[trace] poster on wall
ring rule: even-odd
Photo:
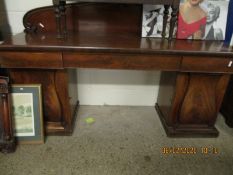
[[[225,33],[226,29],[227,19],[229,0],[181,0],[181,2],[179,10],[178,22],[177,37],[179,39],[190,39],[211,40],[224,40],[225,38]]]
[[[162,37],[163,23],[164,6],[162,5],[151,5],[145,4],[147,5],[143,5],[143,10],[142,29],[142,37],[153,37],[160,38]],[[166,28],[166,36],[164,37],[168,37],[169,33],[170,25],[170,20],[171,16],[169,15],[168,14],[168,20]],[[174,32],[174,36],[175,38],[176,29],[175,27]],[[170,14],[171,14],[171,10],[170,8],[169,14]]]

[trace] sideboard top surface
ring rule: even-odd
[[[71,2],[93,2],[108,3],[118,3],[133,4],[172,4],[173,2],[178,3],[180,2],[177,0],[53,0],[56,2],[60,1]]]
[[[0,51],[24,51],[28,52],[32,51],[47,52],[70,52],[107,53],[138,54],[161,54],[186,56],[184,55],[210,56],[233,57],[233,47],[225,46],[222,41],[206,41],[178,40],[174,39],[170,41],[166,39],[156,38],[141,38],[142,5],[133,5],[89,3],[66,5],[67,25],[67,29],[68,31],[66,37],[59,39],[57,37],[57,33],[56,22],[54,14],[54,7],[52,6],[35,9],[28,12],[24,17],[23,21],[25,29],[29,33],[21,33],[13,36],[9,36],[0,47]]]
[[[222,41],[204,41],[182,40],[175,40],[169,41],[165,39],[155,38],[147,38],[135,37],[135,35],[125,35],[123,34],[109,35],[106,33],[102,33],[87,32],[79,33],[69,33],[65,39],[57,39],[56,34],[52,33],[48,33],[44,34],[40,33],[36,34],[29,34],[21,33],[14,36],[11,36],[0,45],[0,51],[64,51],[92,52],[107,52],[124,53],[147,54],[167,54],[190,55],[223,56],[233,56],[233,48],[229,46],[225,46]]]

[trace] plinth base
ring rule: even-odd
[[[191,125],[189,126],[187,125],[185,126],[174,124],[174,126],[169,126],[166,122],[163,115],[161,110],[160,109],[158,104],[156,102],[155,108],[161,121],[164,128],[168,137],[217,137],[219,134],[218,130],[214,127],[207,127],[195,125]]]

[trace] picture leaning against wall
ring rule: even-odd
[[[11,100],[13,127],[16,138],[17,143],[24,144],[40,144],[44,143],[44,134],[43,123],[42,108],[42,104],[41,85],[39,84],[12,84],[11,87]]]
[[[227,20],[227,16],[228,10],[229,0],[181,0],[179,11],[178,20],[177,38],[180,39],[188,39],[211,40],[223,40],[225,39],[225,35]]]

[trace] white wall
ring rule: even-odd
[[[52,4],[52,0],[4,0],[8,17],[9,23],[11,27],[12,33],[16,34],[17,33],[22,32],[24,29],[22,22],[23,17],[26,12],[34,8],[40,7],[43,6],[47,6]]]
[[[108,70],[86,69],[78,69],[78,92],[80,103],[86,105],[116,105],[149,106],[153,106],[156,101],[157,97],[158,90],[159,78],[160,73],[152,71],[141,71],[119,70]],[[12,32],[15,34],[23,31],[22,19],[25,12],[34,8],[39,7],[50,5],[52,4],[52,0],[5,0],[5,3],[9,22]]]

